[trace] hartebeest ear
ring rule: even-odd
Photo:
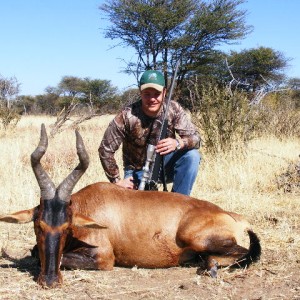
[[[101,224],[98,223],[92,219],[88,217],[84,216],[80,214],[73,214],[72,224],[73,226],[82,227],[92,228],[99,229],[108,228],[108,226]]]
[[[15,213],[6,215],[0,216],[0,221],[11,223],[20,223],[18,224],[26,223],[30,222],[34,220],[34,216],[36,208],[32,208],[32,209],[20,211]]]

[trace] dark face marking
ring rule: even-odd
[[[56,199],[51,200],[45,200],[41,202],[40,210],[40,218],[36,219],[35,227],[41,265],[41,272],[39,276],[39,282],[43,285],[51,286],[61,282],[61,276],[59,268],[60,266],[60,262],[64,247],[68,229],[70,224],[69,203]]]
[[[41,220],[43,220],[48,226],[55,227],[61,226],[63,223],[67,222],[67,208],[69,205],[69,203],[58,199],[55,199],[51,200],[44,200],[43,210]]]
[[[58,261],[59,257],[59,250],[61,235],[60,233],[48,233],[46,234],[45,245],[45,280],[48,286],[54,284],[52,283],[58,281],[58,277],[59,267],[60,261]]]

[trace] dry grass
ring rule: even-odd
[[[297,189],[286,194],[282,189],[278,189],[277,178],[287,170],[289,166],[298,163],[300,151],[300,139],[289,139],[281,141],[272,137],[265,137],[251,142],[247,149],[234,151],[225,155],[210,157],[204,154],[198,177],[192,195],[215,203],[226,209],[240,213],[248,217],[261,239],[263,250],[262,260],[247,270],[238,270],[233,273],[222,269],[217,280],[204,276],[196,275],[195,268],[176,268],[161,270],[132,269],[116,268],[111,272],[74,270],[63,272],[65,283],[62,288],[51,290],[41,289],[34,280],[38,270],[36,262],[28,256],[35,241],[32,224],[19,225],[0,223],[0,245],[13,259],[8,259],[4,253],[0,259],[0,299],[159,299],[203,299],[207,297],[214,299],[300,299],[299,279],[300,247],[300,219],[299,212],[300,198]],[[38,143],[41,122],[45,123],[49,132],[49,125],[54,123],[54,119],[46,117],[23,117],[15,129],[5,132],[0,132],[0,181],[1,206],[0,214],[30,208],[38,204],[39,190],[31,168],[29,158]],[[43,164],[56,185],[78,164],[75,147],[75,136],[74,131],[68,130],[49,140],[49,148],[43,160]],[[107,181],[98,158],[98,147],[105,129],[112,116],[102,116],[82,124],[80,130],[90,156],[90,167],[75,188],[75,191],[88,184],[98,181]],[[121,165],[121,156],[118,152],[118,159]]]

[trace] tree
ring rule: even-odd
[[[112,86],[109,80],[105,80],[85,78],[84,79],[72,76],[64,76],[59,83],[57,91],[62,98],[65,103],[75,100],[80,103],[91,103],[99,105],[114,98],[117,92],[117,88]]]
[[[94,103],[95,105],[100,107],[103,104],[107,102],[112,101],[116,96],[117,92],[117,88],[111,85],[111,84],[109,80],[105,80],[95,79],[85,78],[84,81],[84,89],[81,91],[83,92],[85,101],[89,103]]]
[[[47,88],[46,89],[46,94],[39,95],[35,96],[36,108],[36,112],[43,113],[51,115],[54,115],[58,113],[62,108],[60,105],[60,98],[53,88],[49,87]]]
[[[174,69],[176,61],[181,58],[181,66],[177,78],[177,85],[181,84],[183,79],[194,73],[194,66],[205,59],[209,52],[222,43],[229,43],[244,37],[250,32],[251,28],[244,23],[245,11],[237,9],[237,6],[244,2],[244,0],[214,0],[210,1],[188,0],[110,0],[99,7],[107,16],[112,25],[106,29],[105,37],[112,39],[120,39],[122,45],[133,47],[138,55],[137,63],[131,65],[127,72],[135,72],[135,77],[139,78],[139,73],[147,69],[161,69],[164,73],[166,81]]]
[[[15,100],[19,92],[19,90],[20,84],[16,78],[17,77],[5,78],[0,75],[0,100],[9,110],[11,107],[11,101]]]
[[[288,82],[289,85],[291,89],[291,93],[290,91],[292,101],[295,103],[295,108],[298,109],[300,108],[300,78],[290,78]]]
[[[8,128],[9,124],[15,126],[19,120],[20,116],[18,112],[13,108],[11,102],[16,100],[19,92],[20,82],[19,84],[16,78],[17,77],[5,78],[0,75],[0,119],[4,129]]]
[[[300,90],[300,78],[296,77],[292,78],[289,78],[288,83],[292,90]]]
[[[26,115],[29,114],[35,113],[39,113],[40,112],[36,110],[37,106],[36,105],[36,96],[22,95],[20,96],[19,97],[17,103],[16,101],[16,106],[21,113]]]
[[[246,86],[248,86],[248,90],[256,91],[267,84],[272,84],[280,85],[285,78],[284,70],[287,66],[289,59],[284,56],[281,52],[273,50],[272,48],[264,47],[260,47],[258,48],[254,48],[247,50],[243,50],[240,52],[232,51],[228,57],[228,63],[233,76],[238,82],[242,83]]]
[[[61,80],[58,86],[58,90],[61,95],[64,96],[74,98],[74,97],[79,95],[80,96],[85,87],[85,81],[80,78],[73,76],[64,76]]]
[[[75,127],[87,120],[113,110],[117,107],[119,108],[119,98],[117,94],[117,88],[111,85],[110,81],[97,79],[84,78],[84,79],[73,76],[64,76],[61,80],[57,88],[48,88],[49,92],[48,95],[50,100],[53,99],[60,108],[60,111],[57,115],[57,119],[51,130],[50,135],[53,136],[58,132],[60,132],[67,127]],[[69,125],[66,124],[68,120]]]

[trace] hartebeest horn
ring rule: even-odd
[[[48,145],[48,139],[46,131],[45,126],[44,124],[41,125],[41,129],[40,140],[38,146],[35,150],[31,155],[31,165],[39,185],[41,192],[41,197],[44,201],[45,200],[53,199],[55,195],[55,186],[48,175],[43,168],[40,162],[41,159],[45,153],[47,149]]]
[[[73,189],[76,184],[84,173],[88,167],[89,163],[89,157],[84,145],[82,138],[78,131],[77,130],[75,131],[76,135],[76,142],[77,154],[80,162],[77,166],[59,186],[57,189],[57,191],[59,199],[68,202],[70,201],[70,197]]]

